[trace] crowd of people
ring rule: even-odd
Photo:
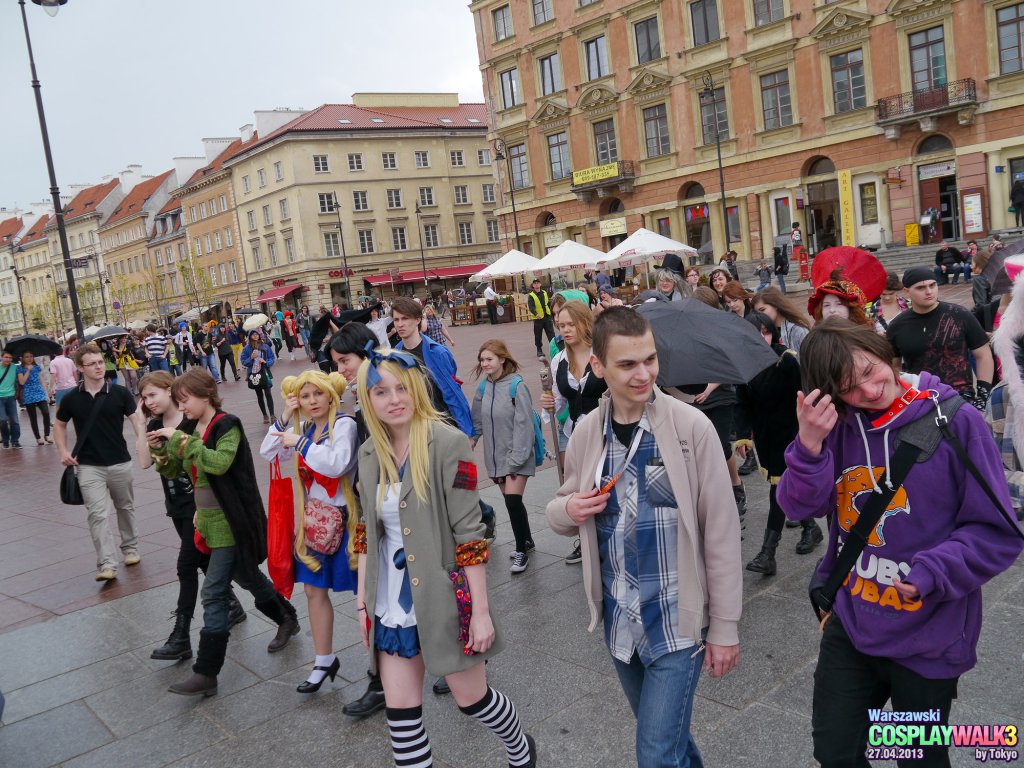
[[[864,765],[869,708],[936,709],[947,723],[958,677],[973,666],[981,622],[981,585],[1012,564],[1022,548],[1018,519],[1024,481],[1016,443],[1024,440],[1020,347],[1024,347],[1024,299],[1000,301],[995,363],[986,331],[970,311],[939,300],[936,269],[929,265],[889,274],[876,296],[839,270],[814,287],[805,309],[786,294],[784,280],[749,291],[739,281],[733,259],[708,273],[666,262],[637,303],[698,301],[743,319],[774,362],[746,381],[675,384],[661,376],[657,340],[644,312],[625,305],[607,279],[552,295],[535,279],[526,297],[538,356],[550,364],[552,388],[534,397],[505,341],[491,338],[479,347],[470,398],[462,389],[448,331],[431,307],[407,296],[352,312],[286,313],[247,333],[233,323],[146,329],[138,339],[78,346],[70,365],[58,363],[51,388],[59,395],[54,437],[63,464],[77,467],[101,581],[140,561],[133,509],[132,458],[122,433],[126,419],[135,431],[137,463],[160,473],[167,512],[181,538],[174,630],[152,658],[178,661],[193,657],[190,633],[201,584],[203,622],[191,675],[169,689],[188,696],[214,696],[233,626],[246,618],[231,585],[246,590],[277,628],[267,652],[281,651],[301,627],[289,598],[296,582],[304,586],[315,656],[298,692],[312,695],[339,673],[330,592],[353,592],[370,678],[365,694],[343,708],[353,718],[385,711],[396,766],[430,766],[433,755],[423,719],[423,678],[501,740],[510,766],[536,766],[537,748],[511,700],[488,683],[486,663],[503,649],[504,635],[488,598],[487,573],[495,514],[477,493],[481,471],[499,487],[513,535],[510,573],[525,573],[535,546],[524,498],[530,480],[549,456],[565,474],[554,498],[542,499],[551,529],[573,541],[566,563],[581,566],[591,631],[598,623],[635,720],[638,765],[703,765],[689,725],[701,669],[718,679],[739,665],[743,569],[772,578],[787,520],[801,531],[794,551],[805,556],[824,546],[812,595],[823,631],[814,683],[813,754],[824,767]],[[254,458],[241,419],[222,410],[225,364],[254,391],[267,430]],[[769,489],[762,544],[754,559],[742,564],[739,543],[749,514],[742,477],[759,469]],[[31,358],[16,366],[7,354],[0,360],[0,403],[12,368],[29,405],[44,389]],[[255,477],[267,470],[291,485],[295,508],[282,511],[261,496]],[[285,348],[319,364],[275,382],[273,367]],[[925,745],[919,765],[949,765],[945,749]],[[557,442],[545,446],[543,420],[554,419]],[[117,515],[121,556],[108,520]],[[17,441],[8,415],[3,442]],[[69,450],[69,421],[78,439]]]

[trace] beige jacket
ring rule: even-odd
[[[739,520],[721,444],[714,427],[703,413],[656,390],[647,413],[679,507],[678,545],[679,559],[679,631],[687,637],[700,638],[703,627],[708,627],[707,642],[726,646],[739,644],[738,625],[742,608],[742,574]],[[576,425],[566,454],[565,481],[545,510],[552,529],[565,536],[580,536],[584,586],[591,614],[589,631],[593,631],[602,617],[602,585],[596,525],[592,517],[579,528],[565,510],[570,494],[592,490],[604,447],[603,429],[611,399],[606,392],[598,409]]]

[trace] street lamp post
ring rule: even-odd
[[[509,191],[511,203],[515,236],[515,246],[516,250],[521,250],[520,243],[520,238],[514,192],[514,185],[512,173],[511,159],[507,151],[506,145],[502,139],[496,138],[494,142],[495,159],[500,160],[505,160],[506,166]]]
[[[21,286],[21,282],[27,282],[27,278],[18,274],[17,266],[12,266],[12,271],[15,277],[15,281],[23,324],[23,333],[28,335],[27,318],[25,311]]]
[[[350,310],[354,308],[354,302],[351,290],[349,274],[349,269],[347,263],[347,256],[344,239],[341,213],[341,209],[337,192],[333,192],[333,208],[338,218],[338,228],[343,264],[343,268],[345,275],[346,292]]]
[[[417,223],[419,246],[424,283],[425,288],[428,294],[426,298],[430,298],[424,248],[423,239],[423,234],[421,222],[421,209],[418,201],[415,207],[415,212]]]
[[[727,208],[723,166],[722,161],[720,136],[717,109],[714,102],[714,80],[710,71],[705,70],[701,77],[704,87],[700,93],[701,102],[708,100],[713,110],[712,115],[714,129],[721,195],[722,214],[725,237],[725,250],[729,251],[730,235]]]
[[[75,283],[69,245],[64,222],[59,187],[57,183],[41,94],[41,85],[37,75],[25,9],[25,0],[17,0],[20,6],[26,43],[28,52],[35,100],[43,145],[60,244],[63,256],[63,265],[66,276],[74,321],[79,340],[84,337],[84,328]],[[55,15],[60,5],[66,4],[67,0],[31,0],[35,4],[42,6],[48,14]]]
[[[96,273],[100,291],[104,314],[105,324],[110,325],[106,293],[104,289],[111,282],[106,271],[101,271],[99,267],[99,259],[97,253],[91,248],[87,251],[86,258],[93,260],[96,267]]]

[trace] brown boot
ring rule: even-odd
[[[202,696],[207,697],[217,695],[217,676],[209,676],[197,673],[193,673],[189,678],[182,682],[171,685],[168,689],[170,692],[186,696]]]
[[[228,632],[219,633],[209,632],[204,629],[200,633],[200,639],[192,676],[184,681],[170,686],[169,691],[180,695],[209,697],[217,694],[217,677],[224,663],[229,636]]]
[[[258,610],[275,622],[278,626],[277,632],[274,638],[268,645],[267,649],[269,653],[275,653],[285,648],[291,637],[298,634],[300,630],[295,609],[286,599],[279,595],[275,595],[275,599],[267,601],[257,601],[255,605]]]

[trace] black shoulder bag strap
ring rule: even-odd
[[[9,374],[11,369],[15,368],[14,364],[12,363],[5,368],[3,375],[0,375],[0,385],[4,381]]]
[[[76,442],[71,453],[72,458],[76,458],[88,434],[91,430],[96,420],[102,401],[100,394],[110,395],[105,388],[98,393],[95,399],[94,404],[85,425],[83,429],[76,437]]]

